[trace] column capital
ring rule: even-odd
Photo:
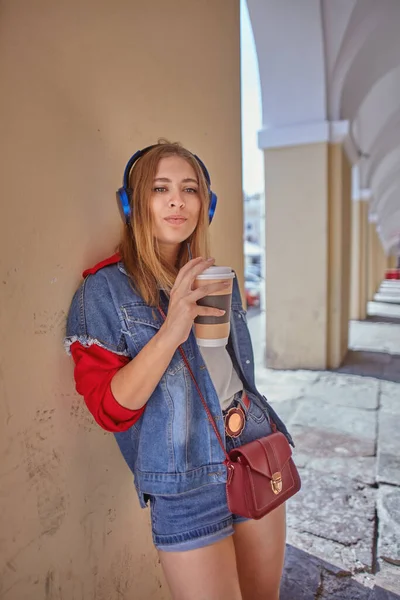
[[[339,121],[315,121],[303,123],[296,123],[284,125],[277,127],[263,127],[258,133],[258,145],[260,149],[268,149],[313,144],[323,142],[335,144],[343,144],[344,148],[349,159],[352,164],[356,163],[359,158],[357,150],[350,133],[350,122],[347,120]]]
[[[371,212],[373,213],[369,213],[368,218],[368,222],[376,224],[378,221],[378,215],[379,214]]]
[[[372,190],[369,188],[362,188],[364,189],[360,189],[360,192],[359,197],[360,201],[366,201],[368,202],[372,200],[372,195],[373,197]]]

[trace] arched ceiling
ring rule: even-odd
[[[359,176],[361,188],[371,189],[370,211],[374,216],[384,248],[388,253],[397,248],[400,238],[400,104],[400,0],[301,0],[247,0],[256,46],[259,64],[263,112],[263,133],[291,127],[307,127],[314,132],[317,124],[347,120],[352,139],[359,152]]]

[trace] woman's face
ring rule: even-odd
[[[195,171],[186,160],[178,156],[163,157],[159,162],[153,185],[150,206],[153,219],[153,232],[159,243],[161,251],[167,254],[177,250],[182,242],[192,234],[196,227],[200,213],[201,203],[199,192],[199,185]]]

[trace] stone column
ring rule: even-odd
[[[303,368],[320,369],[339,366],[347,350],[349,307],[351,194],[351,166],[341,142],[330,143],[330,124],[326,124],[326,136],[321,123],[320,141],[285,144],[270,143],[267,131],[260,135],[260,144],[265,150],[266,208],[266,362],[268,367],[291,369]],[[287,137],[295,140],[295,135]]]
[[[368,301],[373,300],[375,294],[384,278],[388,262],[388,258],[384,250],[380,239],[376,230],[376,223],[369,223],[368,230],[368,250],[367,254],[368,258],[367,273],[367,289]]]
[[[375,289],[378,290],[384,278],[387,267],[388,261],[388,257],[385,252],[378,234],[377,235],[377,261],[375,273]]]
[[[367,243],[368,246],[367,251],[367,295],[368,301],[372,300],[376,291],[375,282],[376,260],[375,262],[376,250],[376,227],[375,223],[370,222],[368,226],[368,230]]]
[[[352,211],[351,259],[350,312],[350,318],[354,320],[363,320],[366,318],[367,306],[367,239],[368,217],[368,203],[364,200],[369,200],[360,191],[357,196],[353,196]]]

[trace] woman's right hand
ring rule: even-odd
[[[205,260],[200,257],[188,261],[180,270],[176,278],[175,283],[171,291],[167,317],[163,325],[160,330],[176,348],[187,340],[193,325],[194,319],[198,316],[221,316],[225,314],[225,311],[214,308],[201,306],[197,305],[198,300],[212,293],[229,288],[231,284],[230,282],[221,282],[203,285],[193,290],[193,285],[196,277],[206,269],[213,265],[214,259]]]

